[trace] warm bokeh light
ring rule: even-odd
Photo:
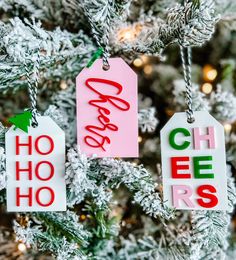
[[[141,56],[137,58],[133,61],[133,65],[136,67],[141,67],[148,63],[149,59],[150,58],[146,55],[141,55]]]
[[[138,142],[141,143],[142,141],[142,137],[140,135],[138,138]]]
[[[211,69],[213,70],[208,71],[206,75],[208,79],[212,81],[216,78],[217,74],[217,71],[215,69]]]
[[[27,249],[25,244],[23,243],[19,243],[18,246],[17,246],[19,251],[23,252],[27,251],[25,250]]]
[[[68,86],[67,87],[67,82],[65,80],[61,80],[60,84],[60,88],[63,90],[65,90]]]
[[[123,28],[118,31],[118,39],[120,42],[127,41],[134,41],[135,39],[141,31],[142,27],[143,26],[139,24],[135,24],[137,25],[131,27]]]
[[[210,65],[205,65],[203,69],[203,77],[205,81],[213,81],[216,79],[218,72],[217,74],[217,70]]]
[[[208,83],[204,83],[202,86],[202,92],[206,94],[210,94],[212,92],[213,88],[212,84]]]
[[[133,65],[136,67],[140,67],[144,64],[143,63],[142,59],[138,58],[137,58],[133,61]]]
[[[231,132],[232,126],[233,125],[227,123],[223,125],[225,126],[224,127],[225,131],[227,134]]]
[[[80,214],[80,221],[82,221],[86,220],[86,215],[82,214],[81,216]]]
[[[150,75],[152,73],[153,69],[152,65],[146,65],[144,68],[144,73],[148,75]]]
[[[149,61],[149,57],[147,55],[143,55],[142,54],[141,59],[143,62],[143,63],[147,63]]]

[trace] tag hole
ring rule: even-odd
[[[191,124],[195,122],[195,118],[193,117],[188,119],[187,118],[187,122]]]
[[[108,71],[110,69],[110,65],[109,64],[107,65],[104,64],[102,68],[103,68],[104,71]]]

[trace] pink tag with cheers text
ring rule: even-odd
[[[101,59],[95,61],[92,67],[83,69],[76,79],[77,99],[77,136],[78,144],[83,152],[90,156],[94,154],[100,157],[138,157],[138,132],[137,89],[137,77],[133,70],[120,58],[109,58],[110,69],[106,71],[102,68],[103,64]]]

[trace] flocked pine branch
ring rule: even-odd
[[[102,210],[98,208],[92,203],[87,203],[84,209],[84,210],[88,215],[89,220],[92,221],[92,227],[86,227],[91,231],[92,235],[89,240],[89,251],[87,248],[88,255],[94,254],[93,255],[96,260],[98,255],[105,250],[110,243],[111,239],[116,240],[120,230],[119,222],[118,218],[113,216],[110,214],[110,210]]]
[[[99,159],[87,157],[79,151],[71,148],[68,154],[68,158],[69,162],[67,163],[66,178],[69,189],[69,200],[73,204],[78,203],[87,196],[92,197],[99,203],[101,207],[107,204],[111,197],[108,193],[110,188],[112,189],[117,188],[122,184],[126,186],[131,191],[134,193],[134,201],[140,204],[148,214],[155,217],[159,216],[169,218],[172,216],[172,210],[166,207],[163,203],[156,189],[156,185],[153,181],[149,172],[142,166],[135,166],[129,162],[107,158]],[[98,191],[98,187],[101,189],[99,195]]]
[[[51,252],[58,260],[68,259],[72,259],[77,257],[77,259],[86,259],[84,254],[79,248],[77,243],[68,241],[65,237],[57,236],[46,231],[43,231],[39,225],[33,225],[30,221],[26,227],[23,227],[15,221],[13,226],[16,236],[17,240],[24,243],[28,246],[32,246],[32,247],[41,251]]]
[[[200,247],[199,254],[200,252],[199,259],[218,259],[216,258],[222,259],[225,255],[225,251],[228,247],[227,238],[229,234],[228,230],[229,220],[229,216],[226,212],[218,211],[197,211],[192,213],[193,237],[193,242],[197,244]]]
[[[123,42],[120,47],[122,52],[132,51],[144,53],[160,53],[169,44],[176,41],[180,42],[184,45],[199,46],[209,40],[213,33],[215,25],[219,18],[214,10],[214,2],[212,1],[200,0],[202,1],[186,1],[184,5],[172,3],[170,5],[171,7],[167,13],[165,19],[156,18],[150,26],[150,21],[142,22],[141,27],[141,32],[134,42]],[[56,21],[62,19],[64,13],[78,14],[78,15],[86,20],[82,14],[85,8],[90,11],[89,12],[96,30],[95,34],[99,35],[100,41],[102,41],[103,33],[103,28],[107,28],[111,25],[106,24],[111,20],[106,18],[111,17],[112,24],[114,25],[114,34],[116,44],[119,45],[117,32],[119,29],[116,25],[121,18],[123,13],[128,14],[130,3],[131,1],[126,0],[120,1],[110,1],[106,0],[94,1],[79,1],[73,0],[66,2],[63,1],[54,6],[49,0],[49,5],[45,6],[42,1],[29,1],[29,12],[33,13],[34,7],[38,9],[37,14],[41,12],[50,15],[56,15],[61,17],[54,20]],[[24,3],[11,3],[6,0],[3,2],[6,11],[15,4],[17,6],[21,5],[26,6],[28,1],[21,1]],[[57,9],[56,13],[53,8]],[[72,18],[68,15],[68,19]],[[115,50],[117,50],[117,46],[115,46]]]
[[[54,233],[58,236],[62,236],[61,237],[65,236],[69,241],[73,241],[77,243],[81,246],[79,247],[84,247],[88,246],[88,240],[91,235],[88,231],[84,229],[83,225],[79,223],[79,218],[74,212],[70,211],[60,213],[56,212],[39,212],[34,214],[35,217],[46,227],[48,232],[50,233]]]
[[[136,38],[132,41],[128,40],[121,40],[120,42],[115,39],[114,42],[119,45],[121,50],[127,52],[135,52],[153,54],[161,54],[164,48],[168,45],[174,42],[178,42],[185,46],[200,46],[210,39],[214,31],[215,26],[219,18],[214,9],[214,0],[202,0],[200,1],[185,1],[185,5],[177,4],[167,12],[165,20],[158,18],[150,23],[150,22],[144,22],[138,27],[140,28]]]
[[[152,259],[150,260],[161,259],[167,259],[171,260],[180,259],[182,260],[187,259],[199,259],[197,258],[191,258],[190,251],[190,247],[186,245],[164,245],[159,241],[155,240],[152,236],[145,236],[142,238],[138,239],[131,235],[130,234],[129,239],[122,239],[122,248],[118,251],[117,255],[117,259],[122,260],[126,259],[133,260],[138,259],[143,260]]]
[[[138,117],[139,123],[139,127],[140,127],[142,132],[154,132],[158,123],[158,121],[156,117],[155,116],[156,111],[154,107],[151,107],[147,109],[143,109],[139,110],[139,115],[138,113],[139,119]]]
[[[22,242],[29,246],[44,252],[49,252],[59,260],[66,259],[93,259],[97,259],[96,255],[101,253],[106,246],[108,241],[115,238],[117,236],[119,227],[116,219],[109,217],[108,213],[95,207],[88,203],[84,209],[88,217],[85,216],[86,221],[82,223],[79,223],[79,216],[75,213],[71,211],[61,212],[63,213],[53,212],[39,212],[33,214],[33,221],[28,221],[27,225],[21,226],[18,222],[14,221],[14,228],[17,241]]]
[[[232,93],[228,91],[223,91],[220,85],[217,89],[216,91],[211,93],[210,101],[211,107],[211,112],[217,120],[224,122],[233,123],[236,119],[236,98],[233,93]]]
[[[60,105],[58,109],[55,105],[50,105],[46,111],[44,113],[45,116],[48,116],[52,118],[65,133],[66,139],[66,145],[68,146],[72,145],[75,141],[76,123],[74,117],[70,117],[68,114],[70,110],[70,109],[67,110],[61,106]],[[65,94],[63,100],[66,100],[66,96]],[[72,101],[70,100],[72,99],[68,99],[68,102]],[[61,102],[63,102],[62,99]]]
[[[0,146],[4,147],[5,143],[5,135],[6,129],[2,124],[0,121]]]
[[[33,0],[19,0],[21,1],[13,0],[0,0],[0,9],[2,10],[6,13],[10,13],[16,16],[21,15],[26,15],[31,16],[35,18],[42,18],[43,16],[43,10],[41,10],[35,5]],[[24,10],[24,12],[21,11]]]
[[[230,214],[233,210],[236,203],[236,188],[234,179],[232,178],[232,174],[229,164],[227,167],[227,184],[228,206],[228,212],[216,211],[192,211],[192,224],[193,228],[192,239],[192,243],[196,245],[198,250],[199,255],[199,259],[222,259],[226,257],[226,252],[229,245],[228,241],[229,237]]]
[[[100,30],[102,26],[106,27],[107,26],[103,24],[107,22],[108,15],[109,17],[110,15],[112,19],[117,18],[115,19],[120,19],[120,16],[124,13],[122,12],[127,12],[131,2],[131,0],[115,0],[117,1],[101,0],[95,1],[86,0],[84,1],[76,1],[79,3],[88,10],[92,18],[92,21],[94,21],[99,28],[96,28],[99,30],[100,27]]]
[[[174,98],[174,103],[178,110],[183,111],[186,109],[185,105],[186,101],[185,103],[186,93],[185,95],[186,88],[185,83],[183,79],[177,79],[179,80],[174,80],[173,84],[174,86],[173,92]],[[193,103],[193,109],[194,111],[198,111],[202,110],[209,111],[210,109],[209,101],[206,97],[206,95],[202,92],[200,90],[199,86],[196,84],[192,84],[192,89],[193,97],[192,95]]]
[[[70,24],[79,18],[82,19],[84,15],[81,5],[85,2],[88,8],[98,9],[97,7],[101,6],[100,8],[106,9],[106,1],[101,1],[93,2],[95,1],[73,0],[65,0],[67,1],[59,0],[56,1],[50,0],[0,0],[0,7],[3,11],[12,15],[18,16],[22,15],[29,17],[34,17],[46,21],[54,21],[54,23],[64,26],[67,21],[69,25]],[[143,9],[148,11],[154,15],[158,15],[162,17],[166,12],[166,10],[176,4],[176,2],[180,2],[182,1],[168,0],[160,0],[157,2],[139,1],[142,3]],[[232,20],[236,10],[235,0],[214,0],[216,8],[216,12],[222,16],[222,19],[226,19],[231,18]],[[134,10],[138,9],[136,1],[126,0],[116,0],[113,12],[118,16],[125,13],[129,13],[129,8]],[[134,12],[136,17],[141,14],[139,9],[138,12]]]
[[[231,163],[234,167],[235,169],[236,167],[236,135],[234,133],[230,133],[232,134],[226,135],[226,152],[227,162]]]
[[[26,85],[26,72],[24,63],[25,61],[29,71],[33,73],[34,63],[37,59],[38,51],[40,52],[40,81],[45,81],[45,85],[50,80],[53,82],[57,82],[61,79],[65,80],[75,78],[79,72],[87,63],[95,49],[91,40],[81,31],[75,34],[67,32],[57,28],[53,31],[45,31],[41,26],[41,22],[30,22],[27,20],[23,21],[18,18],[10,19],[10,23],[5,24],[1,21],[0,26],[0,33],[1,41],[0,46],[1,50],[0,59],[0,79],[1,83],[0,90],[3,91],[11,88],[15,89]]]
[[[5,155],[4,150],[1,146],[0,149],[0,192],[1,190],[6,188],[6,176],[5,161]]]
[[[100,184],[102,185],[97,185],[96,181],[92,178],[90,179],[88,174],[90,170],[91,165],[90,159],[83,154],[71,148],[68,153],[68,161],[66,164],[66,181],[68,188],[68,192],[67,194],[68,198],[67,200],[68,206],[72,206],[81,202],[87,197],[92,197],[97,206],[102,209],[107,208],[111,198],[111,193],[104,184]]]
[[[88,23],[88,19],[84,13],[84,7],[91,11],[92,17],[96,18],[95,21],[100,28],[102,25],[98,23],[103,23],[108,13],[112,16],[113,20],[120,19],[128,14],[131,0],[119,0],[113,1],[112,7],[108,4],[108,0],[93,1],[75,0],[56,0],[58,1],[50,0],[19,0],[21,1],[13,0],[0,0],[0,12],[2,8],[2,10],[7,13],[11,16],[19,16],[20,18],[29,17],[35,18],[45,22],[51,23],[53,20],[53,26],[59,26],[62,28],[66,28],[69,30],[73,29],[75,30],[89,28]]]
[[[236,4],[234,0],[214,0],[216,7],[216,11],[221,15],[221,19],[225,22],[226,21],[231,21],[236,19]]]
[[[229,165],[227,165],[227,186],[228,202],[228,210],[231,214],[232,211],[233,213],[234,207],[236,204],[236,187],[234,178],[233,178],[231,170]]]
[[[59,259],[69,259],[74,257],[78,257],[80,259],[85,259],[85,252],[87,247],[89,243],[89,239],[92,235],[89,231],[84,229],[83,225],[79,222],[79,218],[74,212],[70,211],[60,213],[56,212],[42,212],[34,214],[34,220],[37,219],[37,223],[34,223],[31,221],[28,222],[27,226],[20,226],[15,220],[14,224],[14,228],[16,235],[17,240],[23,242],[28,246],[35,247],[42,251],[48,251],[55,255]]]
[[[216,91],[212,91],[212,92],[209,98],[202,92],[200,90],[199,86],[195,84],[192,85],[193,97],[193,110],[204,110],[208,111],[218,120],[222,122],[226,122],[231,123],[236,120],[236,99],[233,93],[228,91],[224,91],[220,85],[217,87]],[[184,80],[175,80],[173,83],[174,87],[173,91],[175,104],[180,111],[184,111],[185,107],[185,85]]]
[[[139,259],[149,259],[166,258],[171,260],[178,259],[191,259],[196,260],[209,259],[224,259],[228,250],[229,223],[229,215],[227,212],[217,211],[192,211],[191,216],[191,226],[184,225],[188,223],[189,213],[187,212],[181,212],[182,218],[176,211],[177,217],[170,222],[165,224],[167,225],[161,228],[157,228],[158,232],[164,232],[154,238],[153,236],[145,236],[139,239],[138,239],[131,235],[128,239],[122,239],[122,246],[117,253],[118,259],[126,259],[127,256],[130,259],[136,259],[138,255]],[[230,168],[228,168],[228,190],[229,212],[230,213],[236,203],[235,186],[234,180],[231,176]]]
[[[85,21],[83,11],[79,5],[77,0],[56,0],[58,1],[50,0],[19,0],[21,1],[13,0],[0,0],[0,8],[11,17],[12,16],[16,16],[22,18],[29,17],[39,19],[42,21],[47,22],[51,24],[53,20],[53,26],[59,26],[64,28],[73,26],[73,28],[80,28]],[[77,21],[77,23],[74,22]]]
[[[145,237],[142,239],[137,240],[133,235],[129,235],[129,239],[123,239],[122,242],[122,247],[118,252],[117,257],[118,255],[118,259],[125,259],[129,256],[129,260],[133,260],[137,259],[137,257],[142,260],[147,259],[153,260],[156,259],[160,258],[160,247],[156,241],[151,237]]]

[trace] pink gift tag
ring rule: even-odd
[[[77,136],[78,144],[83,152],[90,156],[95,154],[99,157],[138,157],[138,127],[137,94],[137,77],[133,70],[120,58],[109,58],[110,69],[106,71],[102,69],[103,64],[101,59],[95,61],[91,68],[84,68],[76,78],[77,100]]]

